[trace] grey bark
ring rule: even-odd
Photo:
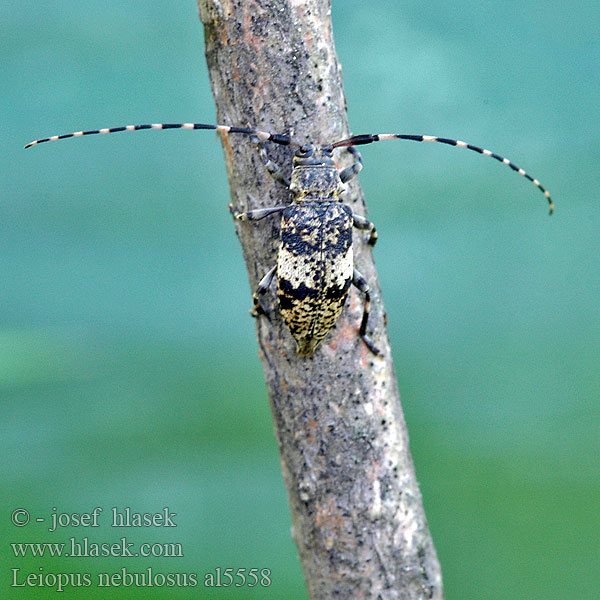
[[[442,598],[441,572],[426,521],[414,470],[384,323],[385,318],[371,252],[360,232],[355,234],[356,266],[369,281],[373,294],[373,339],[385,356],[373,357],[357,335],[363,304],[362,295],[354,289],[338,323],[311,358],[296,356],[294,342],[277,312],[273,294],[264,298],[271,320],[257,319],[257,336],[274,420],[284,481],[288,491],[293,532],[311,599],[399,599]],[[302,141],[331,142],[349,135],[340,67],[334,50],[329,0],[197,0],[205,32],[205,50],[220,124],[256,127],[267,131],[290,134]],[[250,138],[232,134],[223,141],[233,207],[240,211],[289,203],[289,193],[269,177]],[[276,261],[279,219],[270,217],[258,223],[235,223],[248,269],[251,290]],[[356,179],[351,182],[345,200],[358,214],[366,214],[362,195]],[[292,150],[272,144],[267,147],[270,158],[290,172]],[[341,153],[341,167],[350,164],[351,158]]]

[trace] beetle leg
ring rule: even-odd
[[[374,246],[378,238],[377,232],[373,223],[364,217],[353,213],[352,217],[353,219],[353,225],[358,229],[364,230],[368,230],[370,234],[368,242],[369,246]]]
[[[353,146],[348,146],[347,149],[356,159],[354,163],[350,166],[340,171],[339,175],[342,182],[345,183],[354,177],[362,170],[363,166],[363,162],[362,157],[359,151]]]
[[[260,315],[265,315],[270,320],[265,310],[260,302],[259,297],[265,294],[270,286],[275,275],[277,266],[272,267],[260,281],[253,295],[254,306],[250,311],[251,316],[256,317]]]
[[[370,289],[366,280],[355,268],[353,272],[352,284],[365,294],[365,300],[362,319],[359,331],[359,334],[371,352],[376,355],[382,355],[381,351],[377,348],[370,338],[366,333],[367,329],[368,320],[370,312]]]
[[[273,179],[289,188],[290,184],[290,180],[284,176],[280,167],[269,159],[263,142],[256,136],[251,136],[252,141],[256,143],[259,149],[260,156],[269,174]]]
[[[271,207],[251,210],[246,212],[237,212],[230,203],[229,208],[231,213],[236,219],[244,221],[257,221],[262,219],[272,214],[276,214],[284,210],[288,206]]]

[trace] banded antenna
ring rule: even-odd
[[[286,135],[276,134],[259,130],[232,126],[195,123],[160,123],[154,124],[131,125],[93,130],[81,131],[38,139],[26,144],[25,149],[42,143],[70,138],[96,134],[106,134],[127,131],[135,131],[149,129],[190,129],[213,130],[224,134],[237,133],[255,137],[262,141],[269,141],[281,145],[302,148],[301,144]],[[549,215],[553,214],[554,204],[549,192],[540,182],[510,160],[496,153],[460,140],[426,135],[402,134],[365,134],[354,136],[341,140],[329,145],[332,149],[336,148],[357,146],[385,140],[396,139],[420,142],[434,142],[467,149],[492,158],[507,166],[527,179],[541,191],[549,203]]]
[[[514,171],[526,178],[539,189],[547,200],[549,205],[549,215],[553,215],[554,205],[550,194],[540,182],[510,160],[491,151],[460,140],[434,136],[405,134],[367,134],[355,136],[336,142],[331,146],[334,148],[362,145],[384,140],[397,139],[421,142],[434,142],[441,143],[474,151],[485,156],[488,156],[508,166]]]
[[[54,141],[75,137],[79,137],[96,134],[104,134],[115,133],[125,131],[134,131],[150,129],[162,130],[163,129],[181,129],[214,130],[218,132],[227,134],[232,133],[238,133],[257,137],[263,141],[270,141],[277,144],[288,146],[293,146],[300,147],[299,143],[294,141],[288,136],[270,133],[254,129],[244,128],[232,126],[205,124],[199,123],[159,123],[151,124],[132,125],[75,132],[34,140],[23,147],[26,149],[45,142]]]

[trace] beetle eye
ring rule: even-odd
[[[297,152],[298,156],[303,157],[307,157],[312,155],[313,151],[313,150],[312,146],[308,145],[304,145],[299,148]]]

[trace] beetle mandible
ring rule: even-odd
[[[298,355],[310,356],[335,324],[344,306],[351,284],[366,295],[359,334],[370,351],[376,355],[382,354],[367,333],[370,307],[370,293],[367,281],[353,266],[352,227],[369,232],[369,245],[373,246],[378,238],[374,225],[363,216],[355,214],[341,199],[345,183],[362,170],[362,157],[355,147],[383,140],[397,139],[421,142],[435,142],[468,149],[492,158],[508,166],[538,187],[548,201],[550,214],[555,210],[550,194],[535,178],[506,158],[483,148],[458,140],[436,136],[405,134],[373,134],[357,135],[325,145],[301,144],[288,136],[242,127],[196,123],[159,123],[80,131],[36,140],[27,144],[25,149],[45,142],[80,136],[150,129],[202,129],[215,130],[225,135],[233,133],[251,136],[259,145],[260,154],[267,170],[274,179],[287,186],[293,198],[290,205],[251,210],[243,213],[232,212],[236,218],[245,221],[257,221],[274,214],[281,214],[281,232],[277,262],[260,281],[253,296],[254,306],[250,313],[254,316],[267,315],[259,299],[277,278],[279,310],[296,343]],[[268,157],[263,141],[297,148],[289,180]],[[346,148],[356,159],[351,166],[338,171],[333,158],[335,148]]]

